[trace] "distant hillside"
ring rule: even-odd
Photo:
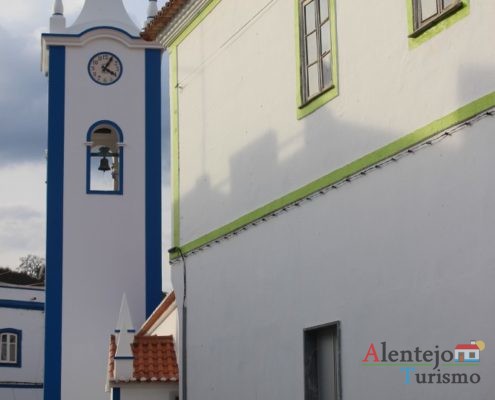
[[[44,279],[39,280],[30,276],[25,273],[12,270],[8,268],[0,267],[0,283],[4,283],[21,285],[44,286]]]

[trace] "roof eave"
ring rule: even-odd
[[[141,36],[144,40],[151,41],[155,40],[159,42],[166,48],[172,45],[177,39],[206,7],[213,1],[211,0],[170,0],[146,26],[144,30],[141,32]]]

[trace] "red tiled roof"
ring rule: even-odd
[[[136,336],[132,348],[134,356],[134,371],[133,376],[136,380],[143,381],[178,381],[179,377],[178,367],[174,345],[173,336]]]
[[[175,301],[176,298],[173,290],[158,306],[151,315],[145,322],[141,328],[135,336],[141,336],[146,334],[146,333],[157,321],[168,309]]]
[[[108,365],[108,372],[109,380],[112,380],[114,376],[114,370],[115,364],[114,359],[116,351],[116,340],[115,335],[111,335],[110,338],[109,356]]]
[[[456,350],[479,350],[479,348],[478,346],[474,344],[475,345],[469,344],[460,344],[455,347]]]
[[[144,40],[149,41],[155,41],[159,33],[165,29],[170,22],[176,17],[183,8],[190,0],[169,0],[162,8],[152,20],[146,25],[145,29],[141,32],[141,36]]]
[[[174,344],[173,335],[168,336],[135,336],[132,346],[131,345],[134,358],[133,363],[133,376],[125,380],[125,382],[178,382],[179,378],[179,374],[177,361]],[[121,381],[114,378],[115,367],[116,339],[115,335],[111,335],[110,340],[108,369],[109,381],[114,383]]]

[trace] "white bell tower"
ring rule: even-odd
[[[78,18],[72,26],[66,27],[62,0],[55,0],[50,25],[50,32],[42,35],[43,69],[49,81],[48,161],[47,185],[47,275],[44,400],[101,400],[109,398],[104,391],[109,338],[122,296],[126,292],[132,314],[138,327],[161,300],[161,133],[160,72],[162,47],[156,43],[144,41],[126,11],[121,0],[87,0]]]

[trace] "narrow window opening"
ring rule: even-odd
[[[0,366],[20,366],[20,338],[21,332],[10,328],[0,331]]]
[[[88,136],[87,163],[87,189],[88,193],[114,194],[118,194],[122,193],[122,172],[123,154],[120,130],[113,124],[103,123],[94,127],[90,132]]]
[[[300,2],[300,26],[302,50],[301,57],[302,97],[305,104],[322,93],[333,87],[332,70],[331,25],[328,0],[305,0]]]

